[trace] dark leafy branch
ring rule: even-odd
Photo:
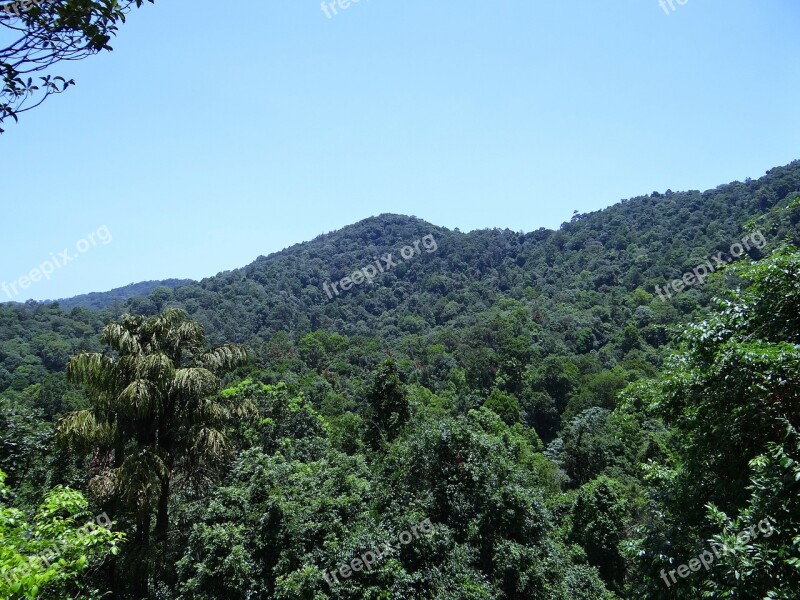
[[[75,84],[73,80],[48,72],[57,62],[78,60],[113,48],[108,44],[132,8],[141,6],[146,0],[41,0],[38,4],[30,0],[23,0],[19,2],[0,5],[0,74],[2,81],[0,92],[0,134],[4,131],[1,126],[8,118],[18,122],[18,115],[41,105],[49,96],[62,93]]]

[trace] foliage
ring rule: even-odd
[[[625,528],[630,512],[626,497],[626,489],[616,480],[602,476],[585,484],[578,490],[572,512],[573,530],[574,539],[586,550],[590,564],[595,565],[605,580],[620,586],[624,581],[625,565],[619,547],[625,536]]]
[[[392,441],[400,432],[410,417],[410,409],[405,387],[400,378],[397,366],[390,358],[378,370],[366,399],[369,403],[368,420],[371,426],[369,434],[369,438],[375,446]]]
[[[280,598],[584,599],[730,597],[742,590],[751,597],[789,598],[797,587],[798,491],[798,252],[789,243],[798,239],[800,162],[753,180],[706,191],[640,197],[574,220],[555,231],[449,231],[406,216],[382,215],[199,282],[143,288],[148,295],[125,299],[125,290],[54,304],[0,305],[0,466],[9,469],[20,511],[35,511],[34,499],[78,476],[131,537],[109,569],[86,572],[86,587],[124,598]],[[742,237],[741,225],[762,229],[770,245],[664,303],[650,291]],[[330,300],[320,283],[339,279],[372,259],[431,233],[439,248]],[[741,542],[712,569],[667,589],[659,576],[751,523],[775,518],[775,535]],[[428,519],[434,528],[373,565],[329,585],[325,575]],[[53,422],[63,446],[49,448]]]
[[[92,450],[95,474],[88,486],[101,501],[119,501],[118,507],[136,523],[135,551],[146,552],[148,548],[151,514],[156,513],[155,533],[158,540],[165,540],[169,521],[169,502],[172,485],[176,478],[203,487],[212,479],[231,449],[222,428],[232,417],[245,417],[255,410],[251,403],[232,403],[229,398],[215,398],[221,384],[217,374],[233,368],[246,360],[246,350],[233,344],[206,350],[203,328],[178,309],[170,309],[150,319],[125,315],[121,322],[112,322],[104,328],[100,338],[115,354],[79,354],[71,359],[67,371],[69,379],[85,386],[91,395],[92,408],[65,415],[57,424],[57,436],[62,443],[77,450]],[[147,584],[139,580],[139,594]]]
[[[724,590],[750,590],[749,597],[789,598],[798,588],[797,503],[800,474],[796,431],[800,422],[800,324],[797,308],[800,295],[800,250],[784,246],[757,264],[736,266],[737,276],[749,285],[732,293],[708,319],[685,328],[681,350],[671,359],[665,374],[646,391],[642,388],[642,398],[674,431],[669,457],[651,467],[651,483],[657,514],[645,530],[643,562],[657,569],[659,562],[697,554],[702,541],[768,518],[780,535],[752,545],[740,544],[703,588],[708,597],[732,597]]]
[[[39,106],[48,96],[63,92],[75,82],[49,73],[50,67],[62,61],[74,61],[113,48],[108,44],[132,7],[140,7],[145,0],[67,0],[59,2],[26,0],[14,4],[11,10],[0,10],[0,27],[8,32],[14,40],[9,43],[3,43],[0,52],[0,72],[2,76],[0,91],[0,124],[11,117],[17,122],[19,114]],[[34,75],[44,73],[43,77]]]
[[[59,486],[51,490],[44,502],[32,517],[6,504],[12,491],[6,486],[6,474],[0,470],[0,597],[12,599],[34,599],[40,597],[69,597],[79,590],[86,594],[92,593],[81,585],[80,576],[85,570],[97,568],[109,554],[116,554],[124,537],[123,533],[111,531],[99,518],[95,521],[88,510],[88,503],[80,492]]]

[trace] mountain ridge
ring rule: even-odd
[[[108,307],[116,301],[123,302],[135,296],[148,295],[158,287],[174,288],[184,284],[193,283],[195,280],[187,279],[170,278],[165,280],[151,280],[139,282],[133,282],[127,285],[100,292],[90,292],[71,297],[54,300],[43,300],[42,304],[57,304],[66,310],[78,307],[97,309]]]
[[[391,213],[382,213],[266,255],[261,255],[246,265],[206,277],[198,281],[174,279],[136,283],[106,292],[93,292],[57,301],[65,309],[81,306],[88,308],[107,308],[117,299],[147,310],[146,303],[136,301],[150,296],[157,286],[170,288],[166,302],[177,296],[186,296],[184,288],[196,286],[203,290],[218,292],[221,285],[243,278],[257,283],[263,293],[270,274],[280,278],[272,265],[301,269],[296,260],[309,261],[315,272],[281,288],[299,298],[313,288],[319,291],[314,301],[305,300],[304,304],[319,306],[325,300],[321,285],[326,281],[338,281],[382,253],[391,252],[425,235],[439,236],[448,241],[479,239],[488,256],[483,260],[471,252],[471,259],[478,261],[477,271],[488,268],[488,262],[496,266],[500,254],[489,246],[490,239],[502,245],[515,238],[525,246],[553,243],[556,250],[579,251],[587,244],[601,244],[604,251],[610,251],[608,244],[625,247],[618,237],[612,240],[618,221],[624,220],[626,234],[641,234],[660,221],[673,220],[675,214],[679,215],[680,228],[676,228],[676,237],[689,246],[700,236],[706,236],[709,223],[726,234],[704,253],[724,247],[746,220],[768,209],[800,187],[800,160],[773,169],[757,180],[734,181],[705,191],[659,192],[622,200],[606,208],[583,214],[576,213],[556,230],[542,227],[529,232],[515,232],[507,228],[483,228],[466,232],[433,224],[417,217]],[[577,232],[584,241],[562,246],[563,238]],[[733,224],[729,216],[719,223],[719,214],[742,213]],[[679,262],[692,261],[681,256],[680,249],[671,249]],[[705,211],[703,204],[711,201],[719,208]],[[523,265],[529,259],[514,255],[511,259]],[[684,271],[678,267],[671,273],[663,273],[664,278]],[[647,254],[661,251],[654,247]]]

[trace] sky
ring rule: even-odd
[[[0,284],[16,284],[16,294],[0,291],[0,301],[59,298],[149,280],[175,277],[198,279],[245,265],[259,257],[381,213],[411,214],[437,225],[464,231],[495,227],[523,231],[557,227],[574,213],[602,209],[624,198],[666,190],[703,190],[750,177],[800,158],[800,35],[800,2],[787,0],[673,0],[674,11],[656,0],[506,0],[455,2],[448,0],[365,0],[334,10],[316,0],[242,0],[220,3],[157,1],[133,12],[112,43],[115,51],[57,66],[54,72],[76,79],[76,87],[24,115],[0,137],[0,201],[3,237]],[[49,260],[52,272],[32,278],[30,272]],[[65,248],[72,260],[58,259]]]

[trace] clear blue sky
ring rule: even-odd
[[[800,4],[795,0],[690,0],[667,16],[655,0],[494,0],[490,3],[417,0],[360,0],[329,20],[316,0],[240,0],[220,3],[159,1],[135,12],[114,42],[115,52],[60,66],[60,73],[76,78],[77,87],[25,116],[0,138],[3,251],[0,282],[14,280],[104,225],[114,241],[94,247],[44,281],[34,283],[16,300],[64,297],[144,280],[174,277],[202,278],[373,215],[387,212],[415,215],[438,225],[466,230],[491,226],[529,231],[543,226],[555,228],[573,214],[607,207],[621,199],[658,190],[705,189],[734,180],[762,176],[765,170],[800,157]]]

